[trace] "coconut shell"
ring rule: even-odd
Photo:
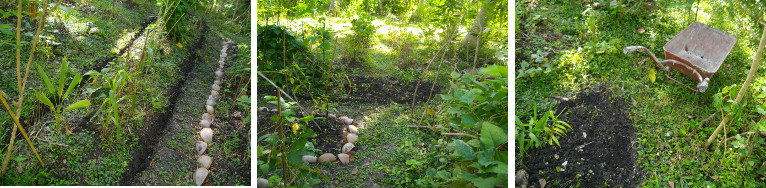
[[[215,90],[211,90],[211,95],[213,95],[217,97],[218,95],[219,97],[219,92]]]
[[[336,160],[337,159],[336,156],[331,153],[326,153],[322,155],[321,155],[318,160],[320,162],[331,162]]]
[[[213,84],[212,87],[213,90],[218,91],[220,90],[220,86],[217,84]]]
[[[268,180],[263,178],[258,178],[257,183],[257,187],[268,187]]]
[[[336,118],[336,114],[332,113],[329,113],[328,115],[328,119],[329,118],[335,119]]]
[[[210,128],[211,123],[210,122],[210,121],[206,119],[202,119],[204,120],[201,120],[199,124],[201,127],[202,128]]]
[[[355,146],[351,143],[346,143],[342,148],[342,153],[345,153],[346,154],[350,152],[354,147]]]
[[[202,115],[202,119],[205,120],[207,120],[212,122],[212,117],[209,113],[205,113]]]
[[[350,156],[348,154],[342,153],[337,155],[339,156],[338,157],[341,162],[341,163],[346,164],[348,164],[350,161]]]
[[[305,163],[303,164],[313,163],[317,162],[318,158],[314,156],[307,155],[303,155],[305,156],[302,156],[302,161]]]
[[[219,70],[215,72],[215,73],[217,77],[222,77],[223,73],[223,72]]]
[[[219,80],[217,80],[213,82],[215,83],[213,84],[217,85],[221,85],[221,81]]]
[[[258,178],[257,183],[257,187],[269,188],[268,181],[267,179],[262,178]]]
[[[350,119],[345,119],[344,122],[346,125],[351,125],[354,121],[354,119],[352,119],[348,118]]]
[[[194,180],[196,184],[197,185],[199,186],[203,184],[205,180],[209,173],[209,172],[207,169],[203,168],[199,168],[195,171],[194,176]]]
[[[258,111],[268,111],[270,110],[266,107],[260,107],[259,106]]]
[[[212,162],[212,158],[207,155],[203,155],[199,157],[198,157],[197,161],[198,167],[208,169],[210,168]]]
[[[347,119],[349,118],[345,116],[342,116],[337,119],[341,122],[345,122],[346,118]]]
[[[214,106],[215,104],[215,100],[214,100],[210,98],[208,100],[207,98],[206,105],[210,106]]]
[[[357,127],[353,125],[350,125],[346,128],[348,128],[348,132],[356,134],[358,133],[358,129]]]
[[[205,142],[201,141],[197,141],[196,144],[195,151],[196,149],[197,153],[201,155],[202,154],[206,151],[208,144]]]
[[[347,135],[346,136],[346,141],[349,143],[355,143],[357,141],[358,137],[356,134],[350,133]]]
[[[204,128],[200,131],[200,135],[203,141],[209,144],[212,142],[213,137],[213,133],[212,129],[208,128]]]
[[[214,110],[213,106],[207,105],[205,107],[208,114],[214,114]]]

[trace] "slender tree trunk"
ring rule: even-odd
[[[754,58],[748,75],[745,81],[739,91],[735,100],[736,103],[739,103],[748,91],[759,66],[759,62],[760,62],[763,51],[764,45],[766,45],[766,30],[764,30],[761,38],[760,39],[758,48]],[[708,148],[723,128],[725,127],[726,123],[730,118],[730,116],[725,116],[722,120],[719,125],[705,143],[704,148]]]
[[[330,13],[334,13],[335,5],[335,0],[330,0],[329,6],[328,8],[328,12]]]
[[[480,8],[478,13],[469,31],[461,42],[463,47],[469,49],[475,46],[478,41],[478,33],[482,32],[482,28],[486,27],[486,17],[487,11],[491,8],[493,3],[489,0],[482,0]]]

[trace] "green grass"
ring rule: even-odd
[[[547,57],[553,69],[548,74],[541,71],[531,76],[516,78],[516,112],[519,117],[530,116],[530,104],[555,105],[550,96],[572,96],[593,85],[610,84],[610,90],[630,104],[634,99],[637,104],[630,107],[631,118],[637,130],[637,149],[641,166],[646,174],[643,186],[663,186],[673,180],[677,186],[703,186],[709,184],[727,186],[737,185],[744,180],[747,186],[761,183],[755,176],[751,165],[745,173],[743,151],[734,149],[708,151],[701,148],[720,120],[720,115],[704,125],[701,121],[718,110],[712,106],[713,96],[725,86],[742,83],[750,66],[751,58],[757,44],[757,34],[750,34],[747,27],[729,19],[743,18],[740,14],[730,15],[721,8],[727,6],[708,2],[699,2],[694,6],[702,9],[699,13],[699,21],[735,36],[739,40],[721,68],[711,80],[709,90],[704,93],[696,93],[665,78],[665,73],[656,67],[643,53],[624,54],[620,51],[623,47],[635,45],[646,46],[662,60],[662,46],[680,31],[688,26],[692,19],[684,17],[689,9],[670,7],[669,2],[659,1],[655,10],[641,8],[631,9],[631,3],[622,15],[617,9],[606,7],[599,9],[590,9],[588,13],[582,14],[588,7],[569,5],[541,4],[534,8],[525,3],[516,7],[520,24],[526,28],[516,33],[530,38],[516,40],[517,53],[516,72],[520,69],[520,59],[530,62],[532,67],[542,67],[543,63],[537,63],[530,57],[538,50],[553,52]],[[754,113],[748,112],[751,118],[729,125],[728,135],[743,132],[756,117]],[[695,87],[696,81],[672,69],[669,75],[686,84]],[[611,46],[612,51],[601,53],[589,48],[602,41]],[[762,91],[764,77],[758,74],[752,91]],[[657,80],[651,84],[646,73],[650,69],[657,71]],[[545,38],[553,33],[562,33],[562,38]],[[645,28],[646,32],[640,34],[633,32],[640,28]],[[595,23],[595,27],[588,24],[588,20]],[[760,33],[760,29],[755,28],[755,33]],[[753,101],[759,105],[763,101]]]

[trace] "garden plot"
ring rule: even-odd
[[[572,129],[563,137],[559,139],[560,147],[548,147],[528,150],[529,154],[525,160],[530,171],[528,180],[531,185],[538,186],[538,182],[542,179],[549,184],[556,182],[562,187],[578,186],[585,187],[638,187],[643,176],[641,168],[637,163],[637,153],[633,147],[636,142],[636,132],[629,118],[627,105],[621,98],[613,96],[607,89],[599,88],[590,91],[581,93],[574,99],[563,101],[555,107],[556,112],[561,112],[559,119],[569,123]]]

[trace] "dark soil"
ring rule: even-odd
[[[557,187],[567,187],[579,185],[581,187],[636,187],[640,185],[642,174],[640,166],[636,163],[637,153],[633,146],[636,137],[635,130],[628,115],[627,106],[623,99],[612,95],[610,91],[602,88],[579,94],[575,100],[563,101],[554,108],[558,112],[563,112],[559,119],[569,123],[573,129],[568,131],[566,136],[559,138],[561,147],[546,147],[539,149],[531,149],[525,159],[526,166],[532,170],[529,179],[530,185],[537,186],[537,182],[543,177],[549,184],[558,181]],[[558,173],[556,167],[561,167],[562,171]],[[566,166],[562,167],[563,162],[567,162]]]
[[[415,89],[418,82],[407,82],[399,81],[398,79],[385,77],[381,78],[355,76],[351,76],[351,83],[345,84],[347,91],[344,92],[350,92],[350,96],[344,101],[385,104],[392,102],[395,102],[401,104],[408,104],[413,102],[413,96],[418,95],[414,98],[416,102],[426,102],[429,97],[433,100],[433,95],[439,94],[441,90],[441,86],[437,84],[431,93],[431,89],[433,82],[422,81],[417,89],[417,94],[415,94]]]
[[[373,104],[387,104],[393,102],[401,104],[412,104],[414,93],[418,81],[411,82],[407,82],[391,77],[378,77],[350,76],[348,81],[344,79],[342,87],[336,87],[328,92],[343,93],[348,94],[347,97],[331,97],[332,102],[351,102]],[[430,91],[434,82],[422,81],[417,89],[417,95],[415,102],[421,103],[426,102],[429,97],[433,100],[434,96],[440,93],[442,87],[437,83],[434,87],[433,92]],[[258,88],[259,96],[263,96],[270,95],[275,96],[277,91],[271,85],[265,86],[259,84]],[[298,94],[297,100],[311,100],[310,96]],[[292,95],[290,88],[281,88]],[[259,82],[267,83],[259,76]]]

